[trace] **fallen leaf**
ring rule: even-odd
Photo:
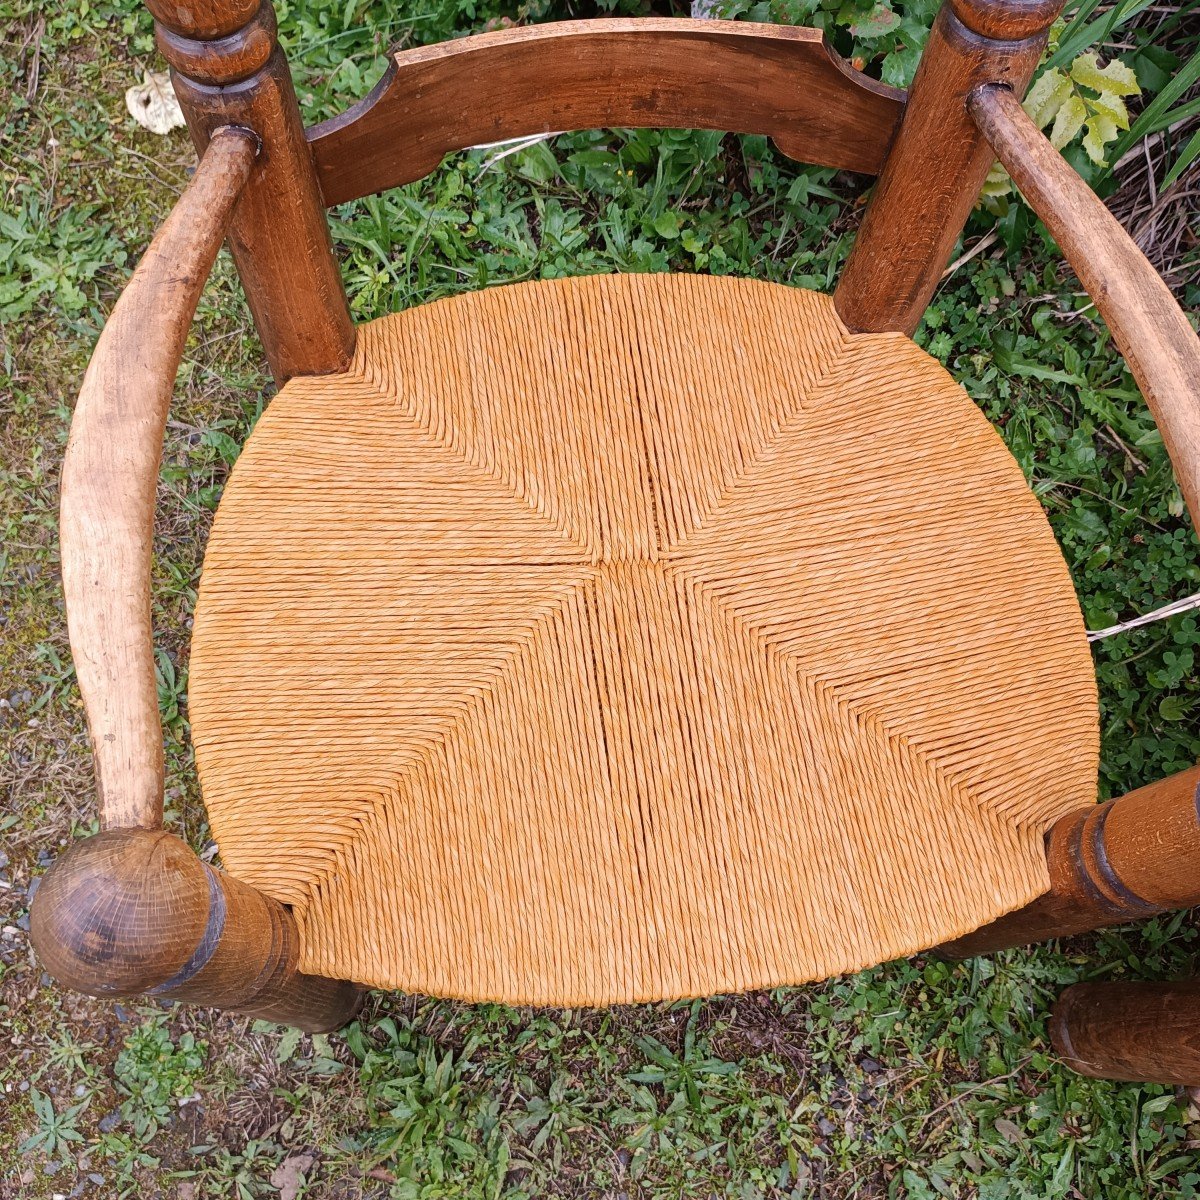
[[[164,135],[173,129],[184,125],[185,121],[167,73],[146,71],[141,85],[129,88],[125,94],[127,109],[137,123],[155,134]]]
[[[1024,1140],[1025,1134],[1015,1123],[1005,1118],[996,1119],[994,1124],[996,1131],[1002,1135],[1010,1144],[1015,1144]]]
[[[282,1161],[270,1176],[270,1183],[280,1192],[280,1200],[296,1200],[307,1173],[316,1160],[313,1154],[306,1153],[290,1156]]]

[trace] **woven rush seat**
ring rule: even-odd
[[[642,1001],[802,982],[873,964],[963,934],[1041,894],[1049,885],[1042,835],[1055,818],[1095,799],[1099,727],[1093,668],[1071,580],[1040,506],[995,430],[941,366],[901,334],[850,335],[824,295],[775,284],[685,275],[591,277],[505,286],[426,305],[364,325],[347,374],[292,379],[269,405],[232,472],[208,545],[194,629],[189,698],[202,792],[225,867],[294,908],[307,972],[471,1000],[571,1004]]]

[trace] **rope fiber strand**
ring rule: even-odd
[[[796,983],[864,967],[962,935],[1047,889],[1043,833],[1060,814],[1094,801],[1099,753],[1096,688],[1084,625],[1064,562],[1038,503],[996,432],[940,365],[901,335],[849,335],[826,296],[780,285],[716,277],[634,274],[509,285],[430,304],[365,325],[347,374],[292,379],[269,406],[232,472],[207,551],[195,626],[190,695],[197,759],[210,820],[228,870],[295,908],[307,972],[462,999],[568,1005],[642,1001]]]

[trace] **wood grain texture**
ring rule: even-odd
[[[362,327],[354,365],[343,375],[292,380],[272,401],[234,467],[208,543],[194,627],[188,695],[198,770],[210,823],[231,872],[293,907],[303,938],[303,970],[446,996],[555,1004],[626,1002],[792,983],[865,966],[966,931],[1047,888],[1043,832],[1060,815],[1095,799],[1098,725],[1092,660],[1070,578],[1041,508],[996,432],[940,365],[900,335],[849,336],[824,295],[746,279],[619,274],[497,287],[409,310]]]
[[[954,13],[967,28],[983,37],[1001,41],[1021,40],[1046,30],[1057,18],[1063,6],[1063,0],[946,0]]]
[[[479,144],[544,133],[603,127],[694,127],[770,135],[784,154],[796,159],[868,173],[879,170],[903,106],[903,94],[857,73],[832,51],[819,31],[727,21],[637,18],[561,22],[483,34],[396,54],[385,76],[368,97],[343,114],[308,131],[325,202],[330,205],[422,178],[436,168],[446,154]]]
[[[257,148],[252,134],[223,130],[215,135],[189,186],[154,239],[110,315],[89,364],[74,415],[61,477],[61,559],[70,641],[92,741],[102,827],[158,827],[162,816],[162,742],[152,644],[150,582],[154,506],[165,421],[177,371],[195,305],[221,244],[236,200],[250,173]]]
[[[145,0],[146,5],[158,24],[195,37],[212,39],[227,36],[251,21],[260,8],[261,0]]]
[[[158,45],[172,68],[173,84],[198,151],[203,151],[214,128],[239,125],[254,130],[263,148],[235,210],[227,235],[272,372],[280,382],[292,376],[342,371],[351,359],[354,332],[287,63],[275,39],[275,20],[270,0],[262,0],[247,17],[244,5],[230,0],[219,5],[221,21],[208,5],[193,10],[171,5],[170,21],[158,24]],[[227,27],[236,14],[246,19],[231,31]]]
[[[1068,814],[1055,824],[1046,844],[1051,889],[1032,903],[976,931],[939,948],[946,957],[958,959],[1140,919],[1165,911],[1200,904],[1200,813],[1198,809],[1199,767],[1166,778],[1109,803]]]
[[[837,310],[849,329],[860,331],[897,331],[911,335],[920,322],[993,161],[993,153],[966,109],[967,96],[982,82],[1002,82],[1022,95],[1044,48],[1048,29],[1059,5],[1042,4],[1035,9],[1043,23],[1041,30],[1013,42],[985,36],[989,30],[1025,30],[1020,4],[976,2],[945,4],[938,14],[911,89],[897,135],[879,177],[848,260],[834,294]],[[981,33],[964,24],[957,11],[970,21],[985,18]]]
[[[1002,87],[983,87],[972,93],[968,110],[1031,207],[1045,223],[1108,326],[1144,396],[1161,433],[1194,523],[1200,526],[1200,341],[1169,289],[1113,215],[1041,133],[1011,91]]]
[[[1087,1076],[1127,1081],[1195,1086],[1200,1084],[1200,981],[1192,979],[1173,982],[1117,982],[1077,984],[1067,989],[1056,1003],[1050,1022],[1052,1042],[1069,1067]]]
[[[305,975],[298,971],[299,939],[294,918],[280,903],[200,861],[186,844],[162,830],[112,829],[72,845],[42,878],[31,908],[31,940],[46,969],[64,986],[109,999],[139,995],[204,1004],[298,1026],[312,1033],[338,1028],[352,1018],[361,998],[360,990],[347,982]]]

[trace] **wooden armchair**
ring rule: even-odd
[[[1041,510],[999,437],[948,374],[910,341],[995,155],[1001,159],[1096,301],[1158,421],[1192,515],[1200,514],[1200,345],[1169,292],[1113,218],[1025,117],[1020,103],[1060,0],[949,0],[907,96],[854,72],[812,31],[719,21],[595,20],[504,31],[396,54],[380,86],[338,119],[304,130],[268,0],[148,0],[201,164],[113,310],[85,377],[63,470],[61,537],[70,637],[94,747],[102,832],[65,852],[36,893],[31,926],[38,954],[62,983],[99,996],[165,995],[325,1031],[351,1019],[365,985],[532,1004],[607,1004],[797,983],[936,946],[962,957],[1200,902],[1199,769],[1097,807],[1098,720],[1093,669],[1072,585]],[[511,285],[431,304],[354,328],[324,218],[325,207],[420,178],[458,148],[541,132],[606,126],[700,127],[767,134],[788,157],[879,176],[852,253],[833,296],[746,280],[682,275],[592,277]],[[280,388],[232,473],[206,553],[192,648],[190,711],[202,790],[227,871],[213,870],[162,827],[162,737],[155,690],[149,589],[154,496],[169,398],[200,288],[227,237]],[[1125,1078],[1200,1083],[1200,995],[1194,983],[1081,985],[1066,991],[1053,1021],[1056,1046],[1076,1070]]]

